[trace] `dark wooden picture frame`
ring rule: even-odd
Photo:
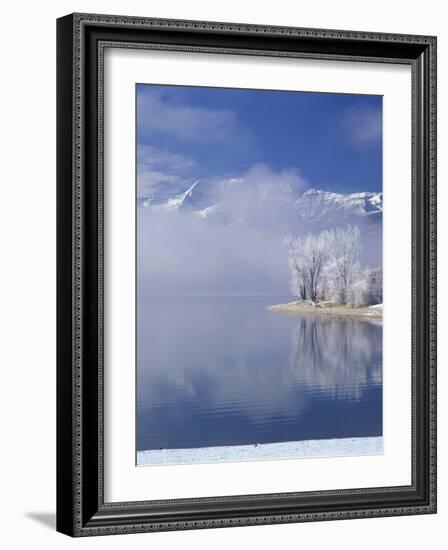
[[[432,513],[436,513],[436,37],[189,21],[167,20],[105,15],[72,14],[57,21],[57,249],[58,259],[57,446],[57,530],[72,536],[81,536],[248,525]],[[266,494],[156,501],[134,502],[108,503],[104,501],[103,478],[103,197],[102,164],[103,143],[102,88],[104,47],[111,43],[130,48],[147,47],[177,50],[354,61],[409,64],[412,70],[412,275],[412,485],[297,493]]]

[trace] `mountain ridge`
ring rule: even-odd
[[[250,221],[256,212],[276,208],[281,215],[312,224],[321,224],[362,223],[367,222],[371,225],[381,221],[383,209],[383,193],[365,191],[345,194],[313,188],[308,189],[301,193],[296,193],[273,186],[257,185],[248,188],[244,188],[244,180],[232,178],[223,184],[218,193],[208,182],[194,181],[184,192],[174,195],[161,204],[156,204],[150,197],[139,201],[140,206],[167,212],[183,211],[199,219],[234,225]]]

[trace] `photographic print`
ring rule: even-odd
[[[153,465],[371,455],[383,453],[382,368],[383,267],[382,262],[382,97],[372,95],[140,84],[136,86],[136,235],[137,250],[136,335],[137,376],[136,465]]]

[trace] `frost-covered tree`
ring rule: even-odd
[[[347,303],[356,306],[363,306],[383,303],[382,302],[382,268],[376,268],[374,269],[359,269],[349,290]]]
[[[307,296],[306,292],[306,288],[304,280],[304,272],[302,268],[302,263],[299,258],[300,254],[299,238],[295,238],[291,235],[289,235],[283,239],[283,244],[287,252],[287,257],[290,274],[290,287],[292,294],[296,296],[301,301],[306,300]]]
[[[361,249],[360,229],[356,226],[347,227],[329,231],[324,231],[317,235],[309,234],[304,237],[288,237],[283,240],[288,256],[288,262],[291,278],[291,291],[301,300],[309,300],[314,304],[322,300],[330,300],[335,303],[347,305],[360,306],[382,303],[382,268],[362,269],[359,260]]]
[[[367,294],[368,304],[379,304],[383,302],[383,275],[382,268],[377,268],[366,271],[366,276]]]
[[[314,303],[316,303],[322,291],[324,276],[324,268],[328,259],[331,239],[329,231],[324,231],[317,235],[310,234],[305,237],[290,237],[284,240],[288,251],[288,260],[291,276],[291,286],[293,290],[301,300],[307,299]]]
[[[348,290],[346,303],[350,305],[358,307],[361,306],[365,306],[369,304],[368,291],[368,284],[366,275],[366,271],[359,270],[359,271],[356,277],[352,282]]]
[[[356,226],[348,226],[344,229],[340,228],[330,232],[329,260],[326,269],[326,276],[329,280],[329,285],[333,298],[337,303],[344,304],[352,303],[355,290],[354,285],[359,283],[363,276],[359,261],[359,257],[361,250],[360,229]]]

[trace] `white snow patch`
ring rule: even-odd
[[[154,465],[185,464],[193,464],[217,462],[224,462],[310,458],[379,455],[383,454],[383,437],[359,437],[354,438],[330,439],[248,445],[179,449],[166,449],[141,451],[137,452],[137,466]]]
[[[155,205],[152,207],[156,209],[169,210],[177,210],[182,207],[183,204],[187,199],[192,197],[193,191],[198,184],[200,180],[197,180],[183,193],[168,199],[168,200],[165,204]]]
[[[215,214],[217,210],[218,206],[218,204],[217,204],[207,207],[202,210],[200,210],[193,212],[193,215],[199,218],[205,219]]]

